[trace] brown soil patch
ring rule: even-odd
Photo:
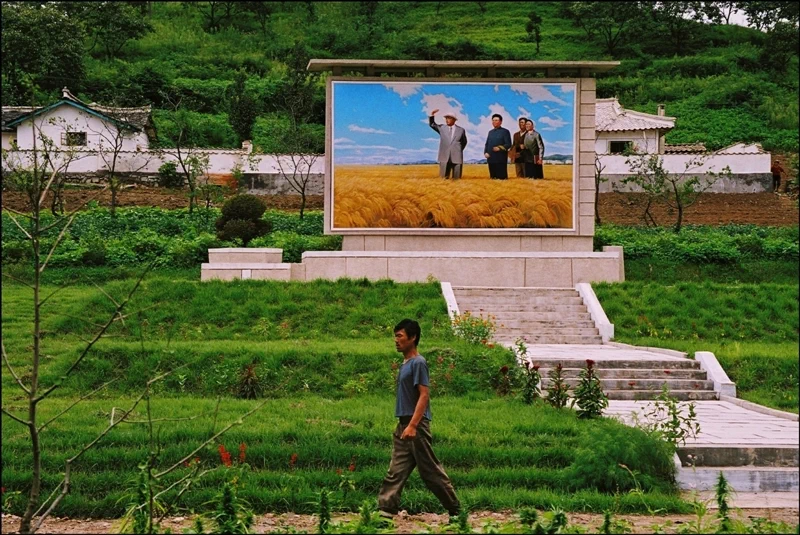
[[[47,519],[38,533],[62,534],[73,533],[99,534],[117,532],[120,525],[120,520],[90,520],[59,518]],[[279,530],[284,532],[290,526],[301,532],[316,533],[317,519],[314,515],[280,514],[257,515],[253,533],[269,533]],[[631,522],[633,533],[653,533],[661,525],[664,533],[676,533],[681,526],[697,521],[696,515],[670,515],[656,516],[634,515],[621,515],[613,517]],[[447,515],[430,514],[404,515],[400,514],[394,521],[397,533],[417,533],[425,531],[429,527],[436,528],[448,523]],[[799,511],[795,509],[739,509],[732,515],[745,521],[755,518],[763,518],[787,523],[793,528],[797,525]],[[484,511],[469,514],[469,521],[474,531],[483,532],[487,524],[499,524],[509,521],[518,521],[518,515],[512,512],[492,512]],[[596,532],[603,520],[603,514],[568,513],[569,522],[587,528],[589,532]],[[164,521],[163,526],[171,528],[173,533],[180,533],[182,529],[191,527],[194,517],[175,517]],[[2,515],[2,533],[15,533],[19,523],[19,516]],[[353,513],[333,515],[333,523],[341,523],[356,520],[358,515]],[[710,511],[703,521],[706,525],[714,520],[714,511]],[[210,527],[206,521],[206,529]]]
[[[795,200],[788,195],[769,193],[747,194],[706,194],[685,212],[684,224],[700,224],[719,225],[731,223],[771,226],[792,226],[798,224],[798,209]],[[599,209],[602,222],[621,224],[642,224],[643,194],[629,193],[605,193],[600,195]],[[188,198],[185,190],[170,190],[156,187],[134,186],[120,191],[119,206],[154,206],[171,209],[188,207]],[[65,202],[67,211],[94,199],[102,206],[110,206],[110,194],[107,190],[101,193],[89,188],[65,190]],[[289,210],[298,210],[300,206],[300,197],[296,195],[263,195],[268,207]],[[21,211],[29,210],[27,200],[22,194],[15,192],[2,192],[2,206]],[[662,206],[657,206],[652,210],[658,224],[667,225],[674,223],[675,217]],[[323,209],[323,195],[307,196],[306,209]]]

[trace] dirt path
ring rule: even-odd
[[[253,529],[253,533],[285,532],[289,526],[301,532],[315,533],[317,524],[316,516],[287,513],[258,515]],[[63,534],[74,533],[100,534],[116,532],[121,522],[112,520],[86,520],[61,518],[47,520],[39,533]],[[631,522],[632,533],[652,533],[661,525],[664,533],[676,533],[680,527],[697,520],[697,515],[667,515],[661,516],[622,515],[613,517]],[[395,519],[396,533],[417,533],[426,531],[427,527],[435,528],[443,526],[448,520],[447,515],[429,514],[405,515],[401,514]],[[746,521],[756,518],[762,518],[788,523],[795,532],[800,511],[796,509],[742,509],[735,511],[734,516]],[[517,514],[510,512],[476,512],[469,515],[469,521],[474,531],[482,532],[486,526],[519,519]],[[568,513],[569,522],[587,528],[589,532],[595,532],[603,520],[603,514]],[[182,529],[191,527],[194,517],[175,517],[164,521],[163,526],[171,528],[173,533],[180,533]],[[2,515],[2,533],[16,533],[20,517]],[[357,520],[358,514],[333,514],[333,522],[337,523]],[[705,526],[714,521],[714,512],[710,511],[703,521]],[[206,522],[206,530],[211,526]]]
[[[685,224],[705,224],[716,225],[730,223],[749,223],[771,226],[798,225],[798,210],[794,200],[788,196],[771,193],[749,194],[707,194],[701,197],[696,204],[688,208],[685,217]],[[600,195],[599,211],[603,222],[622,224],[641,224],[643,211],[641,207],[642,194],[624,193],[605,193]],[[127,188],[120,193],[119,206],[156,206],[173,209],[188,207],[186,192],[152,187],[137,186]],[[297,210],[300,206],[300,197],[295,195],[270,195],[262,197],[270,208]],[[68,210],[98,195],[94,190],[81,188],[65,191],[65,203]],[[18,210],[27,210],[26,201],[22,194],[14,192],[2,192],[2,206]],[[667,225],[675,220],[663,207],[657,207],[653,210],[657,223]],[[307,209],[323,209],[323,195],[314,195],[307,198]],[[110,205],[110,193],[105,192],[96,199],[100,206]]]

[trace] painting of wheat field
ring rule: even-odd
[[[438,176],[438,165],[336,165],[333,192],[333,229],[394,228],[500,229],[519,228],[573,228],[573,165],[544,165],[544,180],[514,178],[514,165],[509,165],[509,180],[490,180],[486,164],[465,164],[460,180],[446,180]]]

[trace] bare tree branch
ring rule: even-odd
[[[67,281],[52,292],[42,300],[39,302],[40,307],[46,303],[47,301],[59,292],[64,289],[72,285],[72,281]]]
[[[56,389],[61,386],[63,381],[73,372],[89,352],[96,342],[103,336],[105,332],[114,321],[116,317],[127,304],[139,286],[146,275],[152,268],[152,263],[142,274],[137,281],[122,303],[116,308],[115,313],[84,349],[79,356],[59,380],[32,401],[37,403],[46,397]]]
[[[33,517],[37,517],[46,506],[49,501],[53,498],[62,486],[64,482],[62,480],[55,488],[48,498],[45,500],[33,515]]]
[[[4,407],[3,406],[0,410],[5,414],[14,420],[26,426],[30,426],[31,422],[23,420],[10,412]]]
[[[65,474],[61,484],[61,491],[46,511],[39,518],[35,526],[31,531],[34,532],[38,530],[44,521],[52,512],[60,502],[69,492],[72,462],[73,463],[103,438],[117,425],[129,415],[143,399],[146,393],[145,391],[137,398],[131,407],[117,423],[111,422],[108,427],[75,455],[66,461]]]
[[[207,445],[236,425],[241,425],[245,419],[263,407],[270,400],[266,400],[250,411],[242,416],[237,420],[231,423],[220,431],[204,442],[198,447],[182,459],[169,468],[155,475],[157,479],[175,470]]]
[[[75,215],[73,214],[63,228],[52,246],[45,260],[39,268],[39,272],[43,273],[47,265],[55,250],[63,238],[67,230],[71,224],[75,217]]]
[[[33,240],[32,236],[25,230],[13,215],[9,214],[9,217],[15,224],[25,235],[29,240]]]
[[[76,214],[92,201],[97,199],[107,188],[105,185],[103,188],[99,190],[92,196],[88,198],[81,203],[71,211],[64,214],[61,218],[54,222],[40,229],[40,233],[43,233],[60,224],[68,217],[70,218]],[[69,226],[69,223],[66,225]]]
[[[43,424],[38,428],[38,432],[42,433],[42,430],[55,420],[60,417],[82,401],[90,397],[118,379],[118,377],[103,384],[98,388],[83,396],[74,402],[55,416]]]
[[[14,214],[18,215],[22,217],[31,218],[32,216],[23,212],[21,212],[7,206],[3,206],[3,210],[6,210]]]
[[[0,347],[2,347],[2,356],[5,363],[11,374],[21,388],[26,394],[30,395],[30,391],[24,384],[19,377],[15,372],[10,363],[4,344],[4,342],[0,342]]]
[[[2,271],[2,275],[11,279],[31,289],[35,288],[34,287],[34,286],[29,284],[22,280],[10,274],[5,271]]]

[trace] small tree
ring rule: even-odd
[[[692,175],[692,171],[695,171],[703,166],[706,160],[705,155],[692,158],[685,163],[683,172],[676,174],[669,173],[663,166],[663,158],[656,154],[642,154],[626,158],[626,163],[634,174],[622,180],[623,184],[633,183],[640,187],[645,193],[647,200],[647,205],[645,209],[645,219],[649,218],[655,225],[655,221],[649,211],[654,202],[662,202],[672,211],[676,214],[676,221],[673,227],[676,233],[680,232],[683,222],[685,210],[696,202],[701,195],[710,189],[721,176],[731,177],[732,173],[727,165],[719,174],[708,170],[702,176]]]
[[[541,28],[542,18],[536,12],[532,11],[527,15],[529,19],[526,25],[527,39],[531,42],[535,42],[536,46],[536,54],[538,55],[540,51],[541,35]]]
[[[228,199],[222,207],[222,213],[215,223],[218,232],[217,237],[222,240],[240,239],[245,246],[254,238],[267,234],[271,229],[270,223],[261,219],[266,207],[262,200],[254,195],[242,194]]]
[[[607,181],[607,178],[603,178],[602,173],[605,169],[606,165],[603,165],[599,155],[595,154],[595,171],[594,175],[595,183],[594,209],[595,219],[595,225],[601,225],[601,217],[599,213],[599,204],[600,184]]]
[[[258,112],[255,100],[247,93],[245,86],[247,76],[244,71],[239,71],[236,75],[234,82],[231,89],[231,94],[229,104],[229,122],[234,131],[237,135],[240,143],[246,140],[250,140],[252,136],[251,132]]]
[[[88,128],[99,137],[97,153],[104,163],[106,180],[111,194],[111,201],[110,212],[112,217],[116,216],[116,208],[118,204],[118,197],[123,184],[122,174],[133,174],[139,172],[147,166],[153,158],[153,153],[149,152],[137,151],[133,154],[128,154],[124,149],[125,141],[139,129],[128,122],[124,111],[106,111],[106,115],[111,117],[112,121],[104,121],[99,129]],[[110,109],[114,110],[115,106]]]
[[[560,409],[564,407],[568,400],[568,393],[569,387],[563,376],[563,365],[560,363],[550,370],[548,376],[550,380],[550,383],[547,389],[547,396],[546,401],[555,408]]]
[[[574,397],[571,402],[571,407],[578,406],[577,413],[579,418],[593,418],[601,416],[603,411],[608,405],[608,399],[602,388],[602,384],[596,373],[593,360],[587,359],[585,368],[581,371],[578,384],[574,391]]]

